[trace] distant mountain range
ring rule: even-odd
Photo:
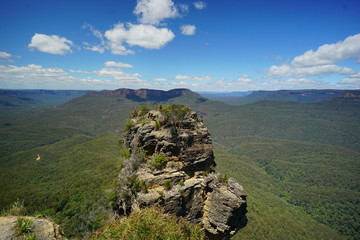
[[[232,93],[204,93],[203,97],[204,96],[210,99],[215,100],[222,101],[231,104],[238,105],[251,103],[262,100],[285,101],[292,101],[302,103],[310,103],[319,102],[334,98],[340,96],[345,93],[350,92],[354,93],[358,91],[354,90],[278,90],[276,91],[261,91],[245,92],[241,94],[236,92]]]

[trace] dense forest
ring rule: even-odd
[[[43,91],[24,96],[1,94],[0,141],[0,207],[5,213],[15,201],[23,202],[28,214],[47,216],[62,226],[67,237],[78,238],[103,226],[112,216],[112,206],[116,197],[115,191],[118,173],[122,167],[122,161],[128,156],[120,140],[122,136],[124,123],[133,109],[143,104],[153,105],[174,103],[186,105],[202,116],[212,136],[218,170],[236,179],[248,191],[248,225],[237,234],[233,239],[360,239],[360,191],[359,187],[360,177],[360,137],[360,104],[357,90],[351,95],[337,95],[332,98],[312,97],[312,102],[290,101],[264,98],[250,103],[239,105],[230,105],[220,101],[210,100],[192,92],[159,99],[143,95],[138,98],[130,98],[125,95],[70,93],[54,95],[50,102],[43,102],[35,107],[28,107],[32,99],[48,99]]]

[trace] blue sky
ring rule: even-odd
[[[66,0],[1,0],[0,8],[0,88],[21,89],[88,89],[147,88],[158,89],[189,88],[196,91],[237,91],[291,89],[360,89],[360,0],[335,0],[329,1],[305,0],[299,1],[287,0],[202,0],[85,0],[70,1]]]

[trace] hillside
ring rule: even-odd
[[[249,194],[249,224],[241,231],[241,239],[286,239],[290,236],[295,239],[357,239],[359,235],[359,208],[360,199],[358,162],[360,149],[358,132],[360,132],[360,106],[355,93],[350,93],[332,100],[316,103],[307,103],[264,101],[238,106],[233,106],[220,102],[208,100],[186,91],[186,95],[181,93],[171,97],[154,97],[144,93],[137,95],[136,99],[126,94],[87,94],[61,105],[46,107],[0,116],[0,135],[1,143],[0,170],[0,208],[6,207],[18,198],[23,199],[30,213],[40,212],[50,216],[65,227],[66,236],[79,236],[85,232],[100,227],[109,216],[108,206],[111,206],[114,186],[113,182],[121,166],[121,160],[126,153],[116,144],[122,135],[123,125],[132,109],[143,104],[185,104],[202,115],[215,143],[214,150],[219,170],[233,177],[242,184]],[[39,153],[41,161],[34,161]]]

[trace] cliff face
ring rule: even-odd
[[[246,225],[246,194],[243,188],[234,179],[221,175],[214,170],[215,164],[211,138],[207,128],[195,113],[185,107],[171,105],[159,110],[153,110],[133,114],[134,118],[129,121],[124,143],[131,153],[131,157],[124,162],[124,166],[119,175],[119,197],[117,209],[120,214],[129,214],[131,211],[154,205],[162,206],[166,212],[202,225],[210,239],[223,239],[231,236]]]

